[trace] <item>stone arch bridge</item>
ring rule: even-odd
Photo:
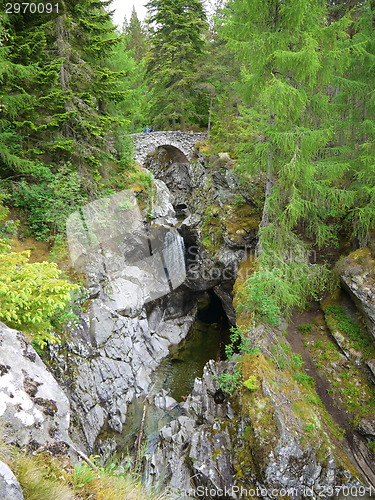
[[[134,159],[139,163],[143,165],[147,156],[158,148],[163,147],[168,150],[174,152],[181,161],[190,162],[192,160],[197,142],[207,139],[208,133],[188,133],[177,131],[158,131],[156,132],[131,134],[130,137],[131,137],[135,147]]]

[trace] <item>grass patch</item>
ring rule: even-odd
[[[73,466],[67,457],[54,457],[45,452],[37,452],[30,455],[18,452],[13,457],[9,463],[21,486],[25,500],[42,500],[50,498],[56,500],[167,500],[168,496],[164,494],[158,494],[145,489],[140,482],[138,477],[129,472],[124,472],[119,469],[114,468],[94,470],[88,465],[84,463]]]
[[[313,378],[305,373],[306,372],[296,372],[294,375],[294,379],[300,384],[306,388],[314,387],[315,386],[315,382]]]
[[[348,339],[352,342],[355,349],[361,351],[367,359],[375,356],[375,351],[372,340],[367,332],[359,323],[359,322],[347,315],[342,307],[336,304],[332,304],[325,308],[326,319],[328,326],[333,330],[337,330],[346,335]]]
[[[307,334],[311,333],[314,327],[312,324],[300,324],[302,325],[298,325],[297,328],[302,334]]]

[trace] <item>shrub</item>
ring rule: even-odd
[[[2,249],[0,249],[0,320],[12,328],[21,329],[26,333],[31,334],[36,342],[43,347],[47,341],[58,341],[51,333],[52,328],[51,320],[56,313],[64,309],[70,300],[70,293],[79,287],[59,278],[61,273],[54,262],[29,263],[30,250],[18,253],[9,252],[10,247],[2,240]]]
[[[256,391],[259,387],[257,381],[257,379],[255,375],[251,375],[244,383],[243,381],[243,385],[249,390],[252,391]]]
[[[218,375],[217,379],[219,386],[223,392],[230,395],[237,389],[241,387],[242,380],[241,375],[238,369],[236,369],[231,373],[225,373]]]

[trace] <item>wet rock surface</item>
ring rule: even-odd
[[[238,412],[238,401],[232,406],[230,398],[216,398],[219,391],[216,378],[222,373],[229,373],[235,368],[232,362],[209,362],[205,367],[202,379],[196,379],[193,391],[184,403],[180,404],[183,414],[160,430],[157,448],[147,459],[146,471],[148,480],[157,482],[162,478],[178,500],[193,498],[200,492],[204,492],[204,498],[247,498],[247,492],[253,492],[257,498],[272,498],[287,490],[292,498],[320,498],[324,491],[339,491],[344,487],[362,492],[364,498],[370,498],[364,485],[341,464],[335,446],[325,448],[321,439],[304,443],[302,439],[304,422],[298,420],[292,408],[292,401],[274,391],[271,384],[264,379],[260,399],[253,404],[259,404],[259,415],[268,404],[272,417],[272,423],[269,429],[262,429],[262,423]],[[268,441],[267,432],[272,432],[272,447]],[[299,395],[295,393],[293,397],[298,401]]]
[[[354,252],[344,259],[341,265],[341,280],[344,287],[347,290],[354,301],[359,311],[364,315],[367,325],[369,331],[375,340],[375,261],[371,254],[370,249],[366,248]]]
[[[173,490],[188,491],[200,486],[218,491],[225,488],[231,488],[234,483],[233,456],[233,438],[236,434],[238,424],[234,417],[234,412],[228,400],[217,403],[214,397],[218,390],[218,386],[213,377],[230,368],[230,362],[223,362],[218,365],[211,361],[205,367],[202,379],[196,379],[193,390],[185,402],[180,404],[183,414],[161,429],[159,436],[159,444],[155,452],[148,457],[147,474],[149,479],[156,480],[163,478],[165,483]]]

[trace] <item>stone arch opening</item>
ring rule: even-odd
[[[172,145],[158,145],[155,149],[158,160],[166,164],[171,164],[178,163],[185,164],[189,163],[189,160],[182,150],[177,147]]]
[[[193,188],[192,185],[190,162],[182,151],[176,147],[171,145],[163,145],[156,148],[153,153],[149,155],[145,163],[146,168],[150,169],[156,178],[164,182],[172,194],[171,198],[171,202],[180,216],[188,214],[188,197]]]

